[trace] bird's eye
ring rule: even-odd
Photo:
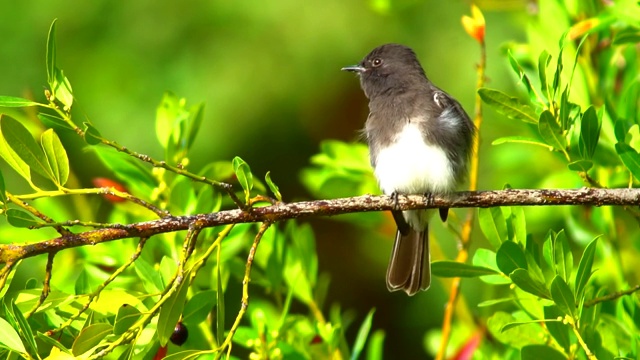
[[[379,67],[383,63],[382,59],[378,58],[377,58],[372,61],[372,66],[375,67]]]

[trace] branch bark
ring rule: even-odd
[[[254,208],[249,211],[238,209],[221,211],[213,213],[187,216],[170,216],[161,219],[130,224],[114,224],[110,227],[61,236],[57,238],[30,244],[12,244],[0,246],[0,262],[8,263],[45,253],[51,253],[69,248],[134,237],[150,237],[157,234],[184,230],[188,230],[190,225],[203,228],[235,223],[261,222],[265,221],[274,222],[290,219],[318,216],[331,216],[349,213],[391,210],[395,208],[404,210],[446,207],[453,208],[476,207],[484,208],[502,206],[548,206],[571,205],[612,206],[640,206],[640,189],[608,189],[582,188],[580,189],[515,189],[453,193],[446,197],[440,196],[427,197],[418,195],[399,196],[396,203],[392,197],[367,195],[329,200],[320,200],[289,203],[280,203],[270,206]]]

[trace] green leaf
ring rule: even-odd
[[[248,164],[243,160],[239,157],[236,156],[232,162],[236,176],[240,184],[244,191],[247,204],[249,202],[251,190],[253,189],[253,176],[250,169]]]
[[[573,122],[570,120],[571,110],[576,106],[568,100],[569,94],[569,86],[566,86],[564,90],[561,95],[560,102],[559,114],[559,118],[562,130],[565,131],[569,129]]]
[[[38,347],[35,341],[34,335],[31,326],[23,314],[14,302],[11,302],[11,314],[14,318],[19,328],[19,332],[21,333],[27,347],[27,351],[31,353],[38,353]]]
[[[630,172],[636,180],[640,180],[640,154],[630,146],[625,143],[618,142],[615,146],[616,151],[625,166]]]
[[[538,360],[542,359],[549,360],[565,360],[568,358],[566,356],[557,350],[547,345],[528,345],[524,346],[521,350],[521,360]]]
[[[515,143],[528,144],[532,145],[541,146],[547,149],[551,149],[549,145],[536,139],[524,136],[509,136],[503,137],[497,139],[492,142],[492,145],[498,145],[506,143]]]
[[[569,331],[570,327],[566,325],[559,321],[549,321],[545,323],[545,324],[549,332],[562,348],[569,354],[571,343],[569,335]],[[552,320],[560,318],[563,318],[563,314],[556,305],[550,306],[544,306],[544,313],[545,319]]]
[[[566,315],[570,316],[575,317],[576,305],[575,299],[571,290],[563,278],[557,275],[554,278],[551,284],[550,291],[551,289],[551,296],[553,300],[561,311]]]
[[[537,117],[533,109],[528,105],[520,101],[519,99],[511,97],[504,93],[497,90],[485,88],[481,88],[477,92],[484,102],[493,107],[500,113],[512,119],[519,120],[528,123],[537,124],[538,122]]]
[[[40,104],[36,102],[35,102],[25,99],[17,97],[5,96],[0,96],[0,107],[25,107],[36,106]]]
[[[44,113],[38,113],[37,115],[38,119],[42,122],[45,127],[68,131],[74,131],[73,127],[68,123],[64,120],[62,118]]]
[[[579,139],[579,149],[583,159],[589,160],[592,159],[597,146],[601,128],[601,124],[593,104],[584,112],[581,123],[581,129]]]
[[[160,310],[157,327],[159,341],[161,346],[165,346],[168,342],[183,311],[186,297],[189,286],[190,272],[188,270],[181,275],[182,281],[169,298],[165,301]]]
[[[282,196],[277,185],[273,182],[270,176],[270,171],[268,171],[265,176],[265,181],[267,184],[270,190],[274,195],[278,201],[282,201]]]
[[[2,203],[2,208],[6,208],[7,205],[6,190],[5,184],[4,177],[1,171],[0,172],[0,200]],[[2,291],[1,288],[0,291]]]
[[[541,136],[546,143],[552,147],[558,150],[565,151],[567,144],[566,139],[562,133],[562,130],[551,113],[547,109],[541,113],[540,118],[538,124],[538,130]]]
[[[633,27],[628,27],[616,33],[614,36],[612,44],[616,46],[624,44],[631,44],[636,45],[634,44],[640,43],[640,32],[637,28]]]
[[[8,222],[14,227],[25,228],[36,225],[40,224],[40,222],[34,218],[31,214],[25,211],[18,209],[8,209],[5,214],[6,214]]]
[[[26,349],[18,333],[11,325],[11,324],[1,317],[0,318],[0,348],[5,348],[22,354],[26,354]]]
[[[511,220],[515,237],[518,243],[523,244],[527,244],[527,233],[526,220],[524,210],[524,208],[520,206],[511,207]]]
[[[496,249],[500,247],[502,242],[508,238],[506,223],[504,216],[500,208],[496,207],[491,208],[478,208],[478,220],[483,233],[491,245]]]
[[[567,166],[569,170],[586,172],[590,170],[593,166],[593,162],[590,160],[578,160],[576,161],[570,162]]]
[[[0,127],[5,138],[8,144],[12,149],[30,168],[46,178],[54,180],[54,176],[43,151],[38,145],[26,127],[16,120],[5,115],[0,122]]]
[[[617,119],[614,126],[614,131],[617,142],[624,143],[627,135],[629,131],[630,127],[627,121],[622,119]]]
[[[184,308],[182,321],[185,323],[196,324],[206,320],[208,315],[216,304],[216,292],[213,290],[205,290],[197,293],[190,299],[187,302]]]
[[[563,229],[557,233],[555,237],[554,248],[554,255],[556,272],[564,281],[569,281],[573,268],[573,255],[567,238]]]
[[[383,360],[383,348],[385,337],[385,332],[381,329],[374,331],[371,337],[367,349],[366,356],[366,360]]]
[[[514,270],[519,269],[527,269],[527,263],[525,255],[523,250],[521,246],[512,241],[505,241],[498,250],[496,254],[496,262],[498,267],[503,273],[507,275],[511,274]]]
[[[496,253],[488,249],[478,248],[475,252],[471,263],[475,266],[483,268],[487,268],[495,271],[496,275],[484,275],[479,278],[484,282],[490,284],[510,284],[511,280],[500,273],[496,263]]]
[[[50,167],[54,176],[54,182],[62,187],[67,182],[69,174],[69,163],[67,154],[58,136],[52,129],[48,129],[41,135],[41,143]]]
[[[594,259],[598,237],[595,237],[587,246],[584,251],[579,264],[575,279],[575,299],[582,299],[584,289],[592,274],[592,267]]]
[[[549,292],[545,285],[534,280],[532,278],[527,270],[523,269],[517,269],[508,275],[514,283],[524,291],[539,297],[550,299],[551,297]]]
[[[72,352],[74,356],[79,356],[91,350],[101,342],[102,340],[113,332],[113,328],[110,324],[104,323],[97,323],[90,325],[83,329],[73,343]]]
[[[64,106],[64,110],[68,111],[71,107],[74,99],[72,90],[71,85],[67,77],[65,76],[63,71],[56,67],[54,69],[55,77],[53,82],[52,89],[54,95],[56,99],[60,101]]]
[[[7,163],[16,172],[30,183],[31,183],[31,175],[29,167],[9,145],[6,140],[6,136],[2,133],[1,126],[0,129],[0,155]],[[2,116],[0,113],[0,121],[4,121]]]
[[[190,109],[189,113],[189,117],[186,144],[187,142],[187,149],[191,148],[195,140],[195,138],[198,133],[200,127],[203,120],[204,110],[204,103],[200,103],[195,105]]]
[[[55,32],[56,28],[55,27],[57,19],[54,19],[51,23],[47,39],[46,58],[46,67],[47,71],[48,83],[52,89],[53,87],[55,75],[56,53]]]
[[[539,56],[538,61],[538,71],[540,82],[540,87],[543,94],[547,94],[549,93],[546,70],[551,60],[551,57],[547,51],[543,50]],[[550,98],[546,100],[551,100]]]
[[[529,78],[524,70],[520,65],[517,60],[509,50],[508,53],[508,58],[511,66],[514,71],[521,81],[525,87],[529,96],[532,101],[536,99],[537,96]]]
[[[529,344],[544,343],[544,338],[540,336],[540,325],[536,324],[524,324],[521,326],[512,327],[502,331],[507,325],[518,321],[513,315],[500,311],[496,311],[491,315],[487,321],[487,328],[492,335],[502,343],[518,348]]]
[[[85,126],[84,133],[84,139],[87,144],[92,145],[96,145],[102,142],[102,136],[98,130],[91,124],[87,122],[84,122],[83,125]]]
[[[153,294],[159,293],[164,290],[164,286],[161,275],[146,259],[141,257],[136,261],[134,263],[134,268],[138,277],[139,277],[144,288],[148,293]]]
[[[364,348],[368,336],[371,328],[373,316],[375,312],[375,308],[369,311],[369,312],[360,327],[352,350],[351,356],[351,360],[356,360],[359,358],[360,354]]]
[[[189,113],[185,108],[185,99],[182,99],[170,92],[165,92],[161,101],[161,102],[156,111],[156,119],[155,123],[156,127],[156,134],[159,141],[163,148],[168,149],[180,143],[183,127],[189,117]]]
[[[435,261],[431,263],[432,274],[436,276],[448,278],[455,277],[465,277],[463,278],[477,277],[487,275],[495,275],[499,274],[497,271],[486,267],[470,265],[454,261]]]
[[[555,73],[554,74],[553,84],[552,87],[554,91],[554,93],[557,93],[561,85],[561,74],[563,69],[562,56],[563,50],[562,45],[561,45],[557,60],[557,64]]]
[[[139,320],[142,314],[136,307],[127,304],[123,304],[118,310],[115,320],[113,330],[114,335],[120,336],[133,327],[135,323]]]

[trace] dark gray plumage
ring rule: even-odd
[[[362,88],[369,101],[370,113],[365,125],[365,132],[369,147],[371,164],[383,192],[388,195],[407,194],[445,194],[454,190],[466,176],[475,128],[468,116],[457,101],[429,81],[414,52],[408,47],[397,44],[387,44],[374,49],[357,65],[345,67],[341,70],[356,72],[359,76]],[[390,291],[403,290],[410,295],[429,288],[431,279],[428,234],[428,221],[433,213],[432,209],[412,211],[392,211],[398,229],[387,273],[387,286]],[[439,209],[442,220],[446,220],[448,209]]]

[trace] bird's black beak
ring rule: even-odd
[[[366,68],[360,65],[351,65],[353,66],[348,66],[341,68],[341,71],[347,71],[361,73],[366,71]]]

